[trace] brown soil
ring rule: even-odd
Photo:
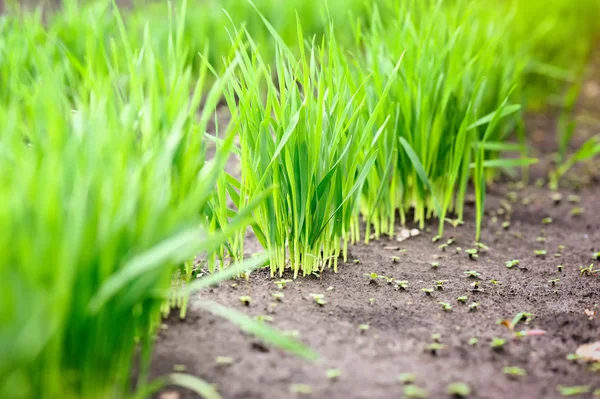
[[[158,338],[152,369],[153,377],[172,372],[174,364],[186,366],[186,372],[215,383],[223,398],[292,398],[303,395],[290,392],[291,384],[310,384],[313,398],[394,398],[403,396],[403,386],[397,377],[402,373],[415,373],[416,385],[428,389],[430,398],[445,398],[447,384],[463,381],[471,386],[474,398],[560,398],[557,385],[586,385],[600,389],[600,372],[588,371],[588,365],[565,359],[580,345],[600,340],[600,276],[580,276],[579,266],[592,264],[592,252],[600,250],[600,186],[597,179],[598,163],[592,162],[575,170],[565,182],[577,180],[581,187],[581,204],[570,204],[566,199],[573,189],[560,189],[564,197],[560,204],[554,205],[548,189],[530,186],[520,190],[508,181],[489,187],[482,239],[490,248],[475,261],[456,251],[456,247],[469,248],[474,244],[474,207],[468,206],[464,225],[454,230],[448,225],[445,238],[455,237],[455,243],[444,252],[432,240],[437,226],[430,224],[431,231],[401,242],[388,238],[351,247],[349,262],[340,266],[338,274],[328,271],[321,276],[299,279],[286,287],[284,301],[272,309],[272,295],[278,289],[266,270],[254,272],[248,282],[226,283],[201,295],[251,315],[271,315],[274,325],[283,330],[299,330],[301,340],[321,354],[321,361],[310,363],[261,344],[254,338],[243,333],[234,325],[193,306],[193,300],[186,320],[170,319]],[[583,116],[577,136],[587,136],[600,130],[593,115],[599,115],[600,85],[592,80],[584,90],[579,113]],[[511,319],[521,311],[534,313],[530,324],[520,323],[515,330],[540,329],[547,331],[543,336],[514,339],[507,328],[496,323],[500,319]],[[543,156],[552,147],[554,118],[536,117],[529,120],[529,131],[543,130],[544,142],[535,144]],[[372,272],[409,281],[409,290],[399,291],[382,281],[373,285],[364,274]],[[445,348],[435,355],[425,349],[434,333],[439,333]],[[466,270],[480,271],[481,291],[473,292]],[[511,377],[503,373],[504,366],[516,366],[527,370],[527,377]],[[187,391],[168,388],[158,397],[197,397]],[[420,289],[434,286],[433,280],[448,280],[442,289],[427,297]],[[478,301],[481,307],[473,312],[455,299],[468,294],[468,303]],[[490,342],[495,336],[508,340],[501,352],[490,348]],[[310,293],[324,294],[328,304],[321,307],[309,298]],[[338,367],[343,373],[338,381],[328,380],[326,370]],[[230,366],[217,366],[216,356],[230,356],[236,361]],[[533,177],[544,176],[548,162],[532,169]],[[253,300],[251,307],[244,307],[239,300],[240,295],[250,295]],[[570,211],[578,205],[586,211],[579,217],[570,216]],[[505,261],[519,259],[520,265],[512,269],[505,268]],[[546,257],[535,257],[535,249],[547,249]],[[439,301],[451,303],[452,311],[443,311]],[[511,211],[499,216],[498,210],[510,204]],[[590,318],[583,312],[599,310],[597,317]],[[369,324],[369,330],[360,333],[359,324]],[[552,217],[552,224],[543,225],[542,218]],[[473,336],[480,341],[474,346],[467,344]],[[502,229],[501,222],[510,220],[510,228]],[[556,255],[559,245],[566,246],[560,257]],[[440,262],[437,270],[431,269],[431,261]],[[560,278],[555,288],[547,281]],[[562,273],[557,270],[558,264],[565,265]],[[500,281],[497,287],[489,282],[493,279]],[[592,398],[592,392],[577,397]],[[394,255],[401,257],[398,263],[393,262]]]

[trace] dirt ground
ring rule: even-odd
[[[337,274],[327,270],[322,276],[298,279],[282,290],[286,297],[275,306],[271,293],[279,291],[265,269],[252,274],[249,282],[226,283],[201,295],[254,316],[265,315],[273,317],[272,325],[286,331],[296,330],[301,340],[322,355],[320,361],[312,364],[264,345],[235,326],[192,305],[186,320],[170,319],[158,338],[152,370],[154,376],[172,372],[175,365],[184,365],[186,371],[216,384],[223,398],[265,399],[305,397],[322,398],[403,398],[402,373],[415,373],[415,385],[427,389],[430,398],[445,398],[448,384],[462,381],[472,388],[472,398],[562,398],[556,386],[588,385],[592,390],[600,387],[600,371],[589,371],[589,365],[565,358],[583,344],[600,341],[600,276],[582,276],[579,267],[593,264],[592,253],[600,250],[600,167],[596,160],[576,169],[564,182],[562,202],[555,204],[548,189],[531,184],[524,188],[507,181],[489,187],[481,241],[490,247],[475,261],[455,248],[473,248],[474,230],[474,205],[468,205],[464,224],[455,230],[448,224],[444,241],[433,243],[437,221],[417,236],[401,242],[390,238],[351,247],[349,263],[341,265]],[[579,122],[575,143],[600,131],[600,85],[596,79],[586,83],[578,109]],[[528,126],[537,155],[546,159],[554,148],[553,134],[554,118],[547,114],[530,117]],[[546,335],[517,338],[497,320],[512,319],[519,312],[532,312],[530,323],[519,323],[514,330],[542,329]],[[382,280],[373,285],[364,274],[372,272],[408,282],[407,290],[398,290]],[[196,398],[188,391],[169,388],[157,396],[165,398]],[[434,341],[431,334],[439,334],[444,348],[434,354],[426,347]],[[522,367],[528,375],[519,377],[504,374],[504,366]],[[547,160],[532,168],[532,181],[545,175]],[[434,280],[447,280],[440,289],[427,296],[420,288],[434,287]],[[467,269],[479,272],[480,289],[475,291],[471,285],[476,280],[465,275]],[[309,385],[313,394],[292,393],[294,383]],[[495,336],[507,341],[501,350],[491,349],[490,342]],[[310,297],[310,293],[325,294],[326,305],[320,307]],[[234,363],[226,366],[216,364],[216,356],[233,357]],[[325,376],[328,369],[341,369],[341,375],[336,381]],[[253,301],[250,307],[243,306],[238,297],[249,294]],[[437,247],[451,236],[456,241],[444,251]],[[581,203],[568,202],[568,194],[578,194]],[[521,264],[509,269],[504,263],[515,258]],[[441,301],[451,304],[452,311],[443,311]],[[578,217],[570,214],[576,207],[584,210]],[[478,310],[469,311],[471,302],[479,302]],[[465,305],[456,300],[462,295],[469,296]],[[534,250],[547,250],[546,256],[536,256]],[[363,323],[370,327],[364,332],[357,327]],[[473,337],[479,340],[474,346],[468,343]],[[576,397],[592,398],[592,392]],[[550,217],[553,222],[544,224],[542,219]],[[431,262],[440,262],[437,269],[432,268]],[[504,221],[511,222],[507,229],[501,225]]]

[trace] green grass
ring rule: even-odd
[[[139,354],[137,396],[144,397],[170,381],[216,397],[208,383],[175,373],[148,385],[147,372],[156,326],[172,306],[184,317],[189,292],[262,266],[264,258],[250,258],[244,267],[225,267],[243,260],[245,229],[250,225],[266,251],[272,275],[282,275],[289,265],[295,276],[320,272],[346,258],[348,244],[361,239],[361,215],[366,226],[365,239],[394,233],[397,215],[403,224],[411,213],[418,224],[437,216],[441,235],[447,218],[463,220],[465,195],[472,188],[476,194],[478,237],[484,208],[486,184],[499,174],[530,163],[521,112],[540,105],[560,105],[564,109],[559,137],[560,157],[553,184],[575,163],[600,152],[596,137],[569,158],[567,149],[574,128],[569,118],[599,26],[600,4],[594,1],[540,0],[506,2],[411,0],[292,2],[203,1],[174,8],[160,4],[139,6],[121,17],[109,0],[80,5],[71,0],[61,9],[46,13],[22,10],[0,17],[0,202],[0,247],[4,249],[0,268],[0,396],[14,398],[119,398],[133,395],[131,383],[135,354]],[[212,302],[199,301],[198,305],[285,349],[311,359],[315,355],[264,325]],[[231,152],[241,157],[241,179],[221,172]],[[219,126],[215,108],[224,95],[231,114],[227,126]],[[197,266],[191,261],[201,252],[211,276],[196,281]],[[174,271],[188,288],[172,291]],[[503,158],[506,151],[518,152],[522,158]],[[206,135],[211,121],[217,122],[214,134]]]

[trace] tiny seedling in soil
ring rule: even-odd
[[[392,258],[392,262],[395,263],[399,263],[400,261],[400,257],[398,256],[393,256]]]
[[[560,280],[560,278],[556,278],[548,280],[548,282],[552,287],[553,285],[553,287],[557,285]]]
[[[433,294],[434,289],[432,288],[421,288],[421,292],[422,290],[427,296],[431,296],[432,292]]]
[[[592,258],[595,260],[600,260],[600,252],[596,252],[592,254]]]
[[[440,249],[445,252],[445,251],[448,246],[448,244],[446,243],[442,243],[444,244],[440,244],[438,247],[438,249]]]
[[[406,290],[409,288],[409,284],[408,281],[402,280],[396,280],[396,284],[398,289],[401,290]]]
[[[375,298],[369,298],[369,303],[371,306],[374,305],[375,301]]]
[[[284,294],[279,292],[276,292],[271,294],[273,298],[274,298],[278,301],[282,301],[285,296]]]
[[[503,373],[511,377],[522,377],[527,375],[527,371],[521,368],[512,366],[508,366],[503,368]]]
[[[272,322],[274,321],[274,317],[267,315],[257,315],[256,317],[255,315],[255,320],[262,323],[267,322]]]
[[[475,246],[479,248],[480,250],[487,251],[489,250],[489,248],[488,246],[481,242],[475,242]]]
[[[468,344],[472,346],[478,345],[476,344],[479,342],[478,338],[474,337],[473,337],[469,339]]]
[[[398,379],[401,383],[406,384],[411,384],[415,382],[416,380],[416,375],[413,373],[401,373],[398,377]]]
[[[499,280],[493,279],[488,282],[494,287],[502,284]]]
[[[441,342],[441,339],[442,337],[440,333],[435,333],[431,334],[431,339],[435,342]]]
[[[463,382],[456,382],[451,384],[447,387],[447,393],[452,396],[458,398],[464,398],[468,397],[471,393],[471,391],[470,386]]]
[[[571,194],[567,196],[567,201],[571,203],[579,203],[581,201],[581,197],[580,196]]]
[[[448,280],[434,280],[435,288],[439,290],[443,290],[444,286],[444,283],[448,282]]]
[[[369,277],[370,280],[368,281],[371,283],[376,283],[378,278],[381,277],[376,273],[365,273],[364,276]]]
[[[358,326],[358,330],[362,333],[367,332],[365,331],[369,330],[370,326],[367,324],[361,324],[359,325]]]
[[[507,229],[510,227],[510,222],[508,221],[506,221],[502,223],[502,228],[506,230]]]
[[[557,265],[557,271],[559,272],[563,272],[564,266],[562,265]]]
[[[438,352],[446,347],[445,345],[437,342],[433,342],[435,343],[428,344],[426,348],[427,350],[431,352],[432,355],[437,355]]]
[[[293,393],[300,394],[304,394],[308,395],[312,394],[312,388],[310,385],[304,384],[292,384],[290,387],[290,391]]]
[[[563,195],[560,193],[556,192],[551,194],[551,199],[555,205],[559,205],[563,198]]]
[[[535,250],[534,252],[535,256],[539,257],[543,257],[547,255],[547,251],[542,249],[543,250]]]
[[[473,260],[477,260],[479,256],[478,254],[478,250],[474,248],[473,248],[465,250],[465,252],[469,257],[469,258]]]
[[[432,238],[432,242],[436,242],[440,240],[441,238],[441,236],[437,235]]]
[[[427,390],[414,385],[406,385],[403,390],[404,397],[411,399],[424,399],[428,398],[429,394]]]
[[[457,302],[463,303],[463,304],[467,302],[468,298],[468,296],[466,295],[462,296],[457,297]]]
[[[505,266],[510,269],[515,267],[519,265],[520,264],[520,260],[516,259],[512,259],[514,260],[507,261],[505,262]]]
[[[361,263],[359,259],[354,259],[353,262],[355,264],[360,264]]]
[[[281,289],[285,289],[287,284],[292,282],[292,280],[286,279],[282,279],[274,282],[280,290]]]
[[[469,305],[468,307],[470,311],[476,311],[479,307],[480,306],[479,302],[474,302],[470,304]]]
[[[173,367],[173,371],[178,372],[185,372],[186,370],[186,366],[183,364],[174,364]]]
[[[252,302],[252,298],[249,296],[240,296],[239,299],[245,306],[250,306],[251,302]]]
[[[431,266],[433,269],[437,269],[439,266],[439,262],[433,262],[432,261]]]
[[[580,207],[575,207],[571,209],[569,214],[571,215],[569,216],[576,217],[581,216],[584,212],[584,208]]]
[[[462,248],[460,247],[456,247],[456,253],[461,253],[462,252]]]
[[[478,291],[480,288],[480,281],[475,281],[469,285],[471,285],[472,288],[473,286],[473,291]]]
[[[234,363],[234,359],[230,357],[224,356],[217,356],[215,359],[215,363],[220,366],[225,366],[230,365]]]
[[[460,225],[462,225],[465,223],[460,219],[453,219],[445,218],[444,220],[448,223],[455,229]]]
[[[547,241],[546,237],[542,236],[538,236],[537,238],[536,236],[536,242],[538,242],[543,243]]]
[[[505,344],[506,344],[506,340],[501,338],[495,337],[494,337],[490,343],[490,347],[495,350],[502,350]]]
[[[579,270],[580,272],[580,276],[592,276],[599,272],[600,272],[600,270],[594,268],[594,264],[590,264],[588,267],[580,266]]]
[[[322,306],[326,304],[327,303],[325,299],[323,294],[317,294],[311,293],[310,296],[318,305]]]
[[[547,218],[542,219],[542,224],[547,225],[552,223],[553,221],[553,219],[549,217],[545,217]]]
[[[445,302],[439,302],[439,303],[442,307],[443,310],[448,312],[452,310],[452,306],[449,303]]]
[[[591,391],[591,387],[582,385],[583,386],[566,386],[560,385],[556,387],[558,391],[561,395],[566,397],[571,396],[575,396],[583,394],[588,393]]]
[[[333,286],[329,286],[326,290],[326,291],[330,292],[334,290],[334,287]]]
[[[474,270],[469,270],[464,272],[465,275],[470,278],[479,278],[481,275],[482,274]]]
[[[342,371],[339,369],[328,369],[327,371],[326,369],[326,374],[327,378],[331,380],[335,380],[339,379],[342,375]]]
[[[395,280],[394,278],[385,276],[381,276],[379,277],[385,280],[387,284],[393,284]]]

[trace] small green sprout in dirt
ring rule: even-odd
[[[505,266],[510,269],[516,267],[514,266],[518,266],[520,264],[520,260],[516,259],[512,259],[514,260],[507,261],[505,262]]]
[[[600,260],[600,251],[596,252],[595,251],[592,255],[592,259],[595,260]]]
[[[561,244],[559,244],[557,248],[559,253],[563,253],[566,247],[565,245]]]
[[[467,302],[468,298],[468,296],[466,295],[461,296],[457,297],[457,302],[459,302],[465,304]]]
[[[547,255],[547,251],[542,249],[538,250],[535,250],[534,253],[536,257],[543,257]]]
[[[329,369],[327,370],[326,371],[326,377],[331,380],[335,380],[339,379],[342,375],[342,370],[340,369]]]
[[[471,388],[466,383],[462,382],[454,382],[456,383],[451,383],[447,388],[447,393],[452,396],[456,398],[464,398],[468,397],[471,393]]]
[[[220,366],[225,366],[230,365],[234,363],[234,359],[232,357],[222,356],[217,356],[215,359],[215,363]]]
[[[456,230],[456,229],[459,225],[463,225],[465,223],[460,219],[453,219],[445,218],[444,220],[448,223]]]
[[[437,269],[439,266],[439,262],[431,262],[431,266],[433,269]]]
[[[560,265],[557,265],[557,271],[559,272],[563,272],[564,267],[561,263]]]
[[[567,397],[568,396],[575,396],[580,395],[591,392],[591,388],[592,387],[583,385],[579,386],[566,386],[561,385],[557,386],[557,388],[558,392],[563,396]]]
[[[369,303],[371,306],[374,305],[375,301],[375,298],[369,298]]]
[[[437,342],[433,342],[435,343],[428,344],[426,348],[426,349],[432,353],[432,355],[437,355],[438,352],[446,347],[445,345]]]
[[[429,394],[427,390],[423,388],[413,385],[406,385],[403,390],[403,394],[405,398],[412,399],[424,399],[428,398]]]
[[[560,278],[556,278],[548,280],[548,282],[552,287],[553,285],[553,287],[557,285],[560,280]]]
[[[333,286],[329,286],[326,290],[326,291],[330,292],[334,290],[334,287]]]
[[[550,217],[546,217],[542,219],[542,224],[547,225],[552,223],[553,221],[554,220]]]
[[[461,253],[462,252],[462,248],[460,247],[456,247],[456,253]]]
[[[280,290],[281,289],[285,289],[287,284],[292,282],[292,280],[286,279],[282,279],[274,282]]]
[[[505,344],[506,344],[506,340],[501,338],[495,337],[494,337],[490,343],[490,347],[495,350],[502,350]]]
[[[381,276],[380,277],[380,278],[385,280],[387,284],[391,284],[390,285],[394,283],[395,279],[393,277]]]
[[[468,344],[471,346],[475,346],[479,342],[478,338],[474,337],[473,337],[469,339]]]
[[[581,197],[580,196],[571,194],[567,196],[567,201],[571,203],[579,203],[581,201]]]
[[[445,251],[448,246],[448,244],[446,243],[442,243],[444,244],[440,244],[438,247],[438,249],[440,249],[445,252]]]
[[[398,256],[392,256],[392,262],[395,263],[399,263],[400,261],[400,257]]]
[[[501,226],[502,226],[502,228],[506,230],[507,229],[510,227],[510,221],[504,221]]]
[[[353,262],[355,264],[359,264],[362,262],[358,259],[354,259]]]
[[[441,238],[441,236],[439,235],[437,235],[432,238],[432,242],[434,242],[434,243],[440,240]]]
[[[358,326],[358,330],[362,333],[367,332],[365,331],[369,330],[370,326],[367,324],[361,324],[359,325]]]
[[[271,294],[273,298],[274,298],[278,301],[282,301],[285,296],[284,294],[279,292],[276,292]]]
[[[399,382],[400,382],[403,384],[411,384],[415,382],[416,380],[416,375],[413,373],[401,373],[398,377]]]
[[[581,356],[575,353],[571,353],[566,356],[567,361],[568,360],[573,361],[577,361],[581,359]]]
[[[256,317],[255,315],[255,320],[262,323],[267,322],[272,322],[274,321],[274,317],[267,315],[257,315]]]
[[[538,236],[537,238],[536,236],[536,242],[538,242],[543,243],[547,241],[546,237],[542,236]]]
[[[371,272],[373,273],[364,273],[364,276],[369,277],[370,281],[368,282],[372,283],[376,283],[378,278],[380,278],[380,277],[377,273]]]
[[[318,304],[318,305],[323,306],[327,303],[325,299],[323,294],[316,294],[312,293],[308,295]]]
[[[407,290],[409,287],[409,282],[404,280],[397,280],[395,281],[397,289],[402,290]]]
[[[468,255],[470,259],[475,260],[477,260],[479,256],[478,254],[478,250],[474,248],[473,248],[463,251]]]
[[[516,202],[518,198],[518,193],[513,191],[509,191],[507,194],[507,198],[512,202]]]
[[[481,242],[475,242],[475,246],[481,250],[486,251],[490,250],[489,249],[489,247],[483,243]]]
[[[173,367],[173,371],[178,372],[185,372],[187,368],[184,364],[174,364]]]
[[[292,393],[299,394],[303,394],[308,395],[312,394],[312,388],[310,385],[306,384],[293,384],[291,385],[290,386],[290,390]]]
[[[581,216],[584,212],[584,208],[582,207],[574,207],[569,211],[570,216],[575,217]]]
[[[552,202],[556,205],[560,204],[563,198],[563,196],[561,193],[555,192],[551,194],[551,198]]]
[[[421,288],[421,292],[422,290],[427,296],[431,296],[432,292],[433,294],[434,289],[432,288]]]
[[[438,290],[443,290],[444,288],[444,283],[448,282],[450,280],[434,280],[435,288]]]
[[[464,272],[465,275],[470,278],[479,278],[481,275],[482,274],[474,270],[469,270]]]
[[[431,339],[435,342],[441,342],[442,337],[440,333],[434,333],[432,334],[431,335]]]
[[[474,291],[478,291],[480,288],[480,281],[475,281],[470,284]]]
[[[448,312],[452,310],[452,307],[450,303],[446,302],[438,302],[442,307],[443,310]]]
[[[511,377],[523,377],[527,375],[527,371],[526,370],[519,367],[511,366],[507,366],[503,368],[503,373]]]
[[[495,279],[491,279],[489,282],[491,285],[495,287],[502,284],[501,281]]]
[[[252,302],[252,298],[250,296],[244,295],[245,296],[240,296],[239,299],[245,306],[250,306],[251,302]]]
[[[590,264],[588,267],[580,266],[579,270],[580,272],[580,276],[592,276],[600,272],[600,269],[596,269],[594,268],[594,264]]]
[[[479,307],[480,306],[479,302],[472,302],[468,307],[471,312],[476,311]]]

